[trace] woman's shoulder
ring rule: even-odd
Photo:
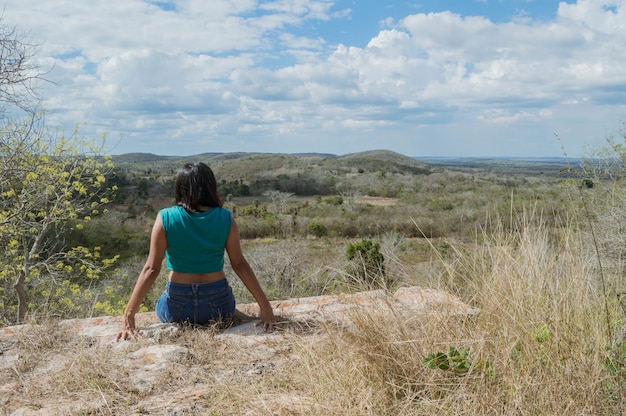
[[[161,220],[165,226],[169,225],[172,222],[180,221],[183,215],[184,210],[185,209],[179,206],[176,205],[164,208],[158,211],[158,215],[160,216]]]
[[[213,208],[220,217],[225,218],[232,218],[232,213],[229,209],[222,207],[217,207]]]
[[[184,211],[183,207],[177,205],[173,205],[159,210],[159,214],[164,215],[178,214],[182,211]]]

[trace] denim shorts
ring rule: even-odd
[[[188,323],[198,325],[203,325],[213,322],[227,319],[231,317],[235,311],[235,299],[231,288],[226,278],[216,282],[183,284],[168,282],[165,290],[159,299],[156,306],[156,312],[158,319],[162,322]]]

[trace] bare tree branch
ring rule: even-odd
[[[49,82],[45,77],[46,72],[41,71],[40,67],[33,63],[33,58],[37,54],[39,45],[31,42],[25,33],[19,31],[14,27],[4,25],[4,17],[0,15],[0,102],[5,104],[0,107],[0,112],[6,112],[8,107],[13,106],[27,112],[36,112],[40,100],[36,92],[38,80]]]

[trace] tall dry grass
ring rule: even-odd
[[[342,334],[331,333],[327,343],[305,348],[307,370],[303,375],[315,396],[326,399],[328,414],[415,415],[429,414],[470,415],[620,415],[626,407],[626,377],[623,354],[616,347],[607,326],[623,319],[615,299],[605,298],[595,264],[577,227],[572,223],[563,223],[557,228],[544,226],[538,214],[525,214],[511,224],[494,224],[492,233],[479,235],[475,245],[456,248],[456,256],[448,260],[439,284],[456,293],[481,310],[476,316],[425,316],[399,320],[396,313],[374,313],[355,316],[355,328]],[[422,360],[431,353],[448,353],[450,346],[469,349],[470,369],[464,373],[428,368]]]

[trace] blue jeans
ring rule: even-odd
[[[235,299],[231,288],[227,280],[225,279],[216,282],[183,284],[168,282],[165,290],[159,299],[156,306],[156,313],[159,320],[163,322],[187,323],[201,325],[230,318],[235,311]]]

